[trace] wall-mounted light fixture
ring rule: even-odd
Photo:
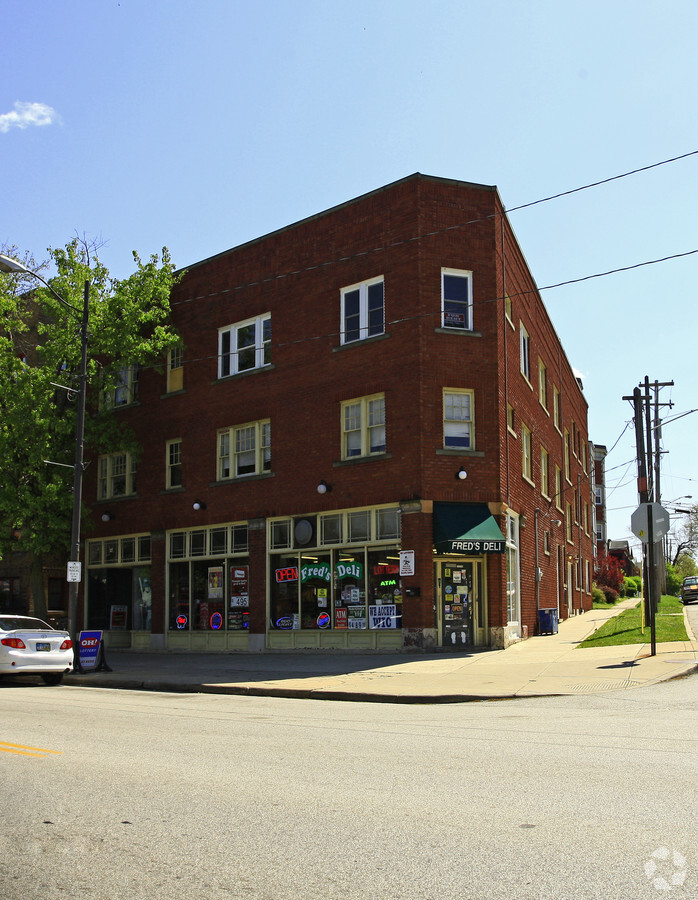
[[[206,503],[197,499],[193,503],[193,509],[197,511],[206,509]]]
[[[329,484],[323,479],[318,483],[317,488],[317,492],[320,494],[324,494],[332,491],[332,485]]]
[[[558,527],[562,525],[562,521],[559,519],[553,519],[555,520],[551,520],[550,524]]]
[[[459,470],[457,471],[455,475],[456,479],[461,480],[465,480],[467,477],[467,473],[464,467],[465,466],[461,466]]]
[[[106,523],[114,519],[115,517],[114,513],[108,512],[104,512],[101,516],[101,520]]]

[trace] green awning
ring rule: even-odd
[[[501,553],[505,552],[505,538],[486,504],[435,503],[433,508],[434,548],[437,553],[459,553],[466,554]]]

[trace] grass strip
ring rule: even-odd
[[[636,606],[623,612],[609,620],[593,634],[578,646],[583,647],[600,647],[651,642],[650,624],[645,621],[644,634],[641,628],[642,623],[640,601]],[[663,595],[659,604],[656,622],[656,641],[659,643],[688,640],[683,617],[683,607],[679,598]]]

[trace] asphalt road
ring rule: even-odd
[[[0,896],[5,900],[96,898],[100,900],[258,898],[273,900],[487,900],[491,898],[567,898],[612,900],[698,896],[698,831],[695,808],[698,744],[698,703],[695,677],[637,690],[596,695],[435,706],[374,705],[215,695],[181,695],[0,684],[0,760],[2,767],[0,857]]]

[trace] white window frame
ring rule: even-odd
[[[130,453],[124,452],[101,455],[98,461],[98,499],[103,500],[134,495],[135,491],[136,460]],[[123,482],[123,489],[115,490],[115,486]]]
[[[182,474],[182,441],[180,438],[167,441],[166,446],[166,485],[167,489],[179,488],[183,485]],[[179,480],[174,479],[173,476],[178,470],[179,476]]]
[[[529,482],[533,482],[532,471],[532,434],[529,428],[522,422],[521,427],[522,461],[522,475]]]
[[[530,384],[530,335],[521,321],[520,324],[520,370],[522,374]]]
[[[217,436],[217,481],[226,481],[246,478],[264,474],[271,470],[271,428],[269,419],[246,423],[219,430]]]
[[[168,350],[167,365],[167,393],[183,390],[183,347],[179,345]]]
[[[463,331],[473,331],[473,271],[448,268],[441,268],[441,326],[445,328]],[[466,299],[454,298],[447,297],[446,282],[447,278],[456,278],[466,281]],[[463,315],[463,320],[462,324],[457,323],[455,315]],[[447,304],[451,304],[453,308],[447,310]]]
[[[134,403],[138,396],[138,383],[139,368],[136,364],[122,367],[118,371],[118,382],[102,392],[101,403],[102,408],[107,409],[119,408]]]
[[[267,313],[218,329],[218,377],[223,378],[263,368],[270,365],[271,335],[271,313]],[[245,330],[253,327],[252,341],[240,346]],[[252,364],[246,364],[251,355]]]
[[[341,323],[340,340],[341,344],[355,343],[385,333],[385,283],[384,276],[383,275],[340,289],[340,319]],[[357,309],[350,312],[347,308],[349,301],[358,300]],[[378,292],[375,288],[381,285],[380,298],[380,307],[375,305]],[[351,327],[348,326],[351,319]]]
[[[519,518],[507,513],[506,528],[507,592],[507,625],[518,625],[521,617],[520,606],[519,530]]]
[[[386,453],[386,422],[385,395],[381,393],[342,402],[341,411],[342,460],[363,458]]]
[[[474,390],[463,389],[444,388],[442,405],[443,413],[443,445],[445,449],[458,450],[475,450],[475,431]]]
[[[549,472],[550,458],[547,449],[541,445],[541,474],[540,479],[542,496],[549,500],[550,498],[550,489]]]
[[[538,363],[538,378],[539,400],[540,404],[547,413],[548,410],[547,368],[543,360],[539,358]]]

